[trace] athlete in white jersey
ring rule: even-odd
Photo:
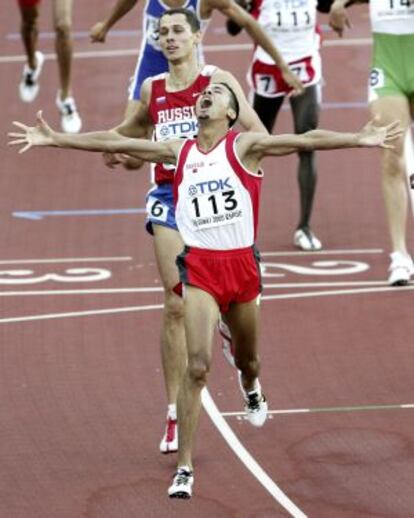
[[[214,329],[221,311],[227,311],[228,321],[235,344],[235,362],[241,373],[241,382],[248,419],[254,426],[262,426],[266,420],[267,405],[258,380],[260,366],[257,352],[258,314],[259,307],[256,303],[260,290],[260,272],[254,247],[261,179],[260,162],[266,156],[276,156],[309,149],[328,149],[381,146],[386,148],[402,134],[397,122],[385,127],[376,127],[370,122],[358,133],[340,133],[323,130],[314,130],[301,135],[266,136],[261,133],[243,133],[239,135],[228,130],[238,116],[238,100],[229,86],[222,82],[210,84],[198,98],[196,108],[200,130],[196,140],[173,140],[162,142],[126,138],[114,132],[106,140],[98,133],[71,136],[54,132],[38,114],[37,127],[30,127],[15,122],[22,132],[9,134],[13,144],[23,145],[21,152],[27,151],[31,146],[55,146],[100,151],[136,152],[142,159],[176,165],[175,185],[178,219],[186,250],[177,258],[181,280],[185,285],[184,299],[188,362],[180,387],[178,398],[178,424],[180,432],[177,471],[168,492],[170,497],[187,498],[191,497],[194,480],[192,458],[192,447],[201,405],[201,390],[206,384],[211,362]]]
[[[384,150],[382,161],[382,188],[392,248],[388,282],[394,286],[405,286],[414,274],[414,263],[407,249],[406,236],[409,199],[407,189],[407,178],[414,174],[414,170],[409,170],[404,155],[404,146],[408,149],[411,137],[410,127],[414,119],[414,0],[370,0],[370,16],[373,35],[373,56],[369,79],[369,88],[368,95],[371,113],[378,118],[378,124],[383,124],[396,118],[400,120],[407,134],[405,142],[403,136],[394,150]],[[341,37],[346,26],[350,26],[345,7],[353,1],[335,0],[332,6],[330,16],[330,25]]]
[[[186,138],[195,136],[198,130],[194,110],[197,97],[212,79],[229,83],[236,92],[240,103],[240,121],[244,129],[266,132],[257,115],[248,103],[240,86],[231,74],[216,67],[207,65],[203,67],[197,62],[195,50],[201,37],[199,22],[193,11],[178,9],[168,11],[160,18],[159,43],[169,63],[169,72],[145,81],[141,91],[141,98],[135,114],[119,126],[114,131],[127,137],[144,137],[153,131],[156,139]],[[160,444],[160,452],[169,453],[177,451],[176,402],[179,385],[186,363],[186,354],[182,299],[173,291],[179,280],[175,260],[178,253],[182,250],[183,242],[176,226],[172,184],[173,178],[173,167],[156,164],[155,171],[155,184],[148,194],[147,201],[147,229],[154,233],[153,243],[156,260],[164,292],[164,303],[161,332],[161,355],[168,405],[166,429]]]
[[[208,157],[199,149],[194,140],[188,140],[182,149],[175,177],[176,219],[184,242],[189,246],[203,249],[224,250],[232,250],[254,246],[257,226],[258,208],[262,172],[252,172],[243,167],[234,150],[237,133],[230,132],[209,152]]]
[[[299,1],[285,0],[251,0],[248,5],[250,11],[270,37],[281,53],[291,69],[301,80],[305,88],[303,94],[289,98],[294,122],[295,133],[299,134],[317,127],[319,119],[321,70],[320,37],[316,24],[317,0],[303,0]],[[253,107],[270,133],[273,129],[285,97],[292,91],[283,79],[280,69],[263,49],[256,47],[247,77],[253,93]],[[299,156],[298,171],[298,179],[300,195],[300,214],[293,238],[294,244],[300,248],[309,251],[321,249],[322,245],[311,229],[310,222],[317,181],[317,174],[313,152],[300,152]],[[234,34],[238,32],[235,24],[227,22],[228,31]]]

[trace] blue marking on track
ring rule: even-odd
[[[108,37],[134,37],[136,38],[140,36],[142,32],[141,30],[111,30]],[[77,31],[72,33],[72,38],[76,40],[81,39],[89,39],[89,31]],[[41,40],[55,39],[55,32],[40,32],[38,37]],[[6,39],[11,40],[21,40],[21,36],[20,33],[10,33],[6,35]]]
[[[64,216],[96,216],[140,214],[145,214],[145,208],[131,208],[129,209],[103,209],[81,210],[67,210],[45,211],[16,211],[11,214],[15,217],[32,220],[35,221],[44,219],[45,217]]]

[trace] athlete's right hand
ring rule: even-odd
[[[49,146],[54,145],[54,137],[55,133],[42,117],[42,112],[40,111],[36,115],[37,124],[33,127],[27,126],[19,121],[15,121],[12,123],[22,131],[20,133],[14,132],[7,133],[9,138],[10,138],[9,145],[23,145],[23,147],[18,151],[20,154],[26,152],[33,146]]]
[[[105,42],[106,37],[108,30],[105,23],[103,22],[97,22],[90,30],[90,38],[91,42]]]
[[[329,24],[332,29],[337,33],[339,37],[342,37],[344,31],[346,27],[351,29],[351,24],[347,14],[346,9],[342,2],[334,2],[331,7],[329,14]]]
[[[299,77],[292,71],[287,67],[284,69],[282,69],[282,75],[283,79],[287,85],[291,88],[289,96],[294,96],[301,95],[304,91],[304,86]]]

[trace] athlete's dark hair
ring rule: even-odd
[[[219,82],[217,83],[222,85],[227,89],[230,94],[230,101],[229,106],[235,111],[236,115],[235,119],[230,119],[229,122],[229,127],[232,127],[236,122],[239,116],[240,107],[238,99],[234,91],[227,83],[223,82]]]
[[[199,32],[201,27],[200,22],[196,15],[194,11],[184,8],[174,8],[166,10],[159,18],[159,23],[164,16],[168,16],[176,14],[182,14],[185,16],[186,20],[190,26],[193,33]]]

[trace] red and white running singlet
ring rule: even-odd
[[[153,140],[157,141],[162,141],[180,138],[195,138],[198,132],[198,124],[195,112],[195,106],[197,98],[204,89],[209,85],[212,76],[217,69],[215,66],[205,65],[193,84],[181,91],[168,92],[166,89],[166,83],[167,73],[160,74],[152,80],[151,96],[149,106],[149,114],[154,126]],[[156,164],[154,170],[154,180],[156,184],[172,183],[174,179],[174,166],[163,164]]]
[[[315,84],[321,80],[321,63],[319,51],[320,45],[320,37],[317,27],[317,0],[253,0],[252,16],[256,18],[258,22],[272,41],[290,67],[298,76],[305,86]],[[280,70],[275,64],[271,56],[260,47],[256,47],[254,52],[253,61],[248,74],[248,80],[255,93],[265,97],[276,97],[288,93],[289,87],[284,82]]]
[[[187,246],[213,250],[227,250],[244,248],[254,245],[257,230],[261,183],[263,175],[261,171],[254,173],[247,170],[241,163],[235,151],[235,143],[239,133],[230,130],[226,135],[213,149],[206,153],[200,150],[195,139],[189,140],[183,144],[179,154],[174,182],[174,193],[176,204],[176,222],[183,240]]]

